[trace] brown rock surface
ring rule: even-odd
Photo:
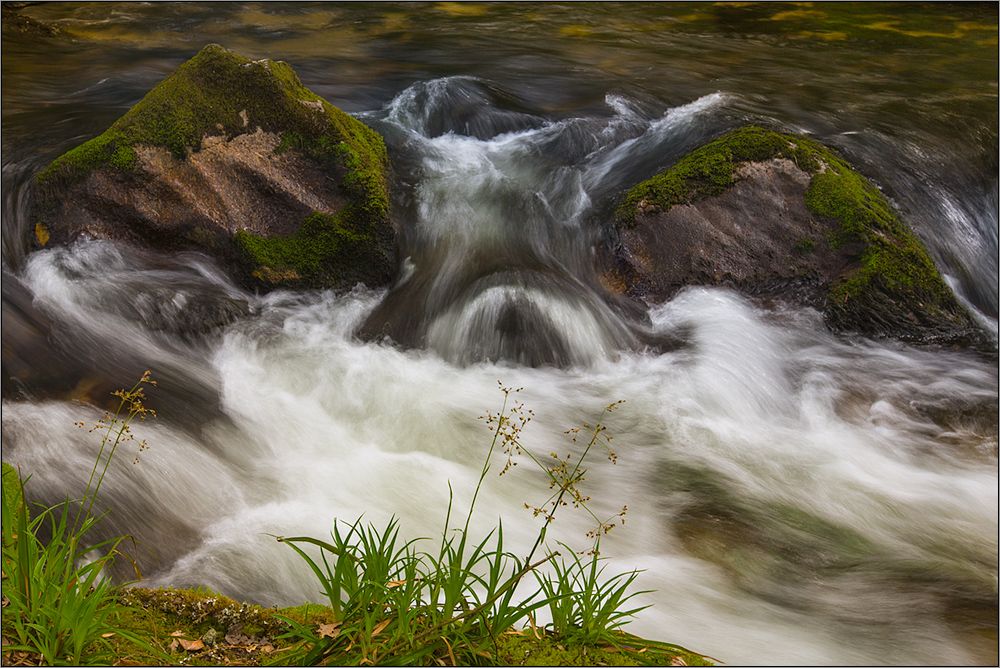
[[[924,247],[877,188],[834,153],[808,137],[778,133],[752,126],[730,132],[690,153],[673,166],[628,190],[596,255],[598,274],[610,291],[643,302],[664,301],[686,286],[725,286],[755,297],[770,298],[818,309],[831,330],[924,343],[971,346],[995,356],[996,348],[946,286]]]
[[[224,136],[205,137],[199,150],[180,160],[164,147],[136,146],[137,159],[133,170],[127,173],[109,166],[102,167],[71,186],[57,215],[69,223],[53,229],[53,241],[57,243],[81,235],[138,241],[150,241],[171,246],[190,246],[219,233],[294,234],[300,220],[314,211],[332,214],[345,203],[335,184],[316,163],[297,151],[274,152],[281,142],[278,135],[258,129],[254,133],[238,135],[230,139]]]
[[[665,211],[654,210],[638,213],[635,226],[620,230],[620,253],[616,267],[613,259],[606,257],[605,274],[611,274],[609,284],[616,285],[629,295],[665,299],[687,285],[726,285],[756,294],[775,292],[792,285],[817,287],[835,279],[848,265],[843,248],[835,251],[823,245],[802,241],[823,238],[835,228],[833,222],[816,216],[806,207],[804,197],[811,177],[788,159],[778,158],[766,161],[743,163],[735,171],[736,183],[721,195],[674,206]],[[819,298],[816,289],[810,289],[812,299]]]
[[[64,244],[81,237],[108,238],[160,253],[188,249],[201,251],[221,262],[238,282],[261,289],[352,287],[358,282],[381,286],[391,279],[394,268],[395,232],[389,220],[389,172],[385,147],[379,134],[306,89],[288,64],[266,60],[251,61],[217,45],[209,45],[150,91],[147,96],[103,133],[55,160],[34,179],[33,221],[39,245]]]

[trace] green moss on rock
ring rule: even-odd
[[[540,632],[536,635],[532,630],[521,633],[507,633],[496,638],[496,655],[494,665],[553,666],[617,666],[662,665],[713,666],[714,662],[707,657],[674,645],[641,639],[624,633],[619,633],[618,647],[610,644],[592,645],[572,642]]]
[[[313,213],[303,221],[297,233],[287,236],[265,237],[239,231],[235,236],[235,242],[253,268],[253,275],[264,283],[296,285],[323,285],[339,280],[360,280],[377,267],[387,273],[390,269],[388,256],[376,245],[370,243],[363,230],[357,230],[358,216],[350,215],[355,212],[346,207],[336,214]]]
[[[890,294],[907,301],[914,299],[939,313],[955,309],[954,300],[922,244],[897,215],[877,188],[839,159],[832,155],[825,162],[826,170],[813,176],[805,196],[808,208],[818,215],[835,220],[840,224],[828,240],[830,246],[836,248],[846,243],[861,242],[864,248],[859,255],[859,266],[844,274],[830,288],[829,299],[834,309],[857,306],[859,302],[872,300],[872,291]]]
[[[822,155],[830,152],[808,137],[783,135],[758,127],[750,126],[729,133],[687,155],[674,166],[629,190],[617,212],[617,224],[629,227],[636,225],[637,214],[666,210],[673,206],[721,194],[735,183],[734,175],[739,165],[748,162],[761,162],[779,157],[793,160],[803,171],[814,173],[820,169]]]
[[[207,46],[153,89],[106,132],[57,159],[37,177],[41,185],[55,178],[79,178],[106,163],[128,170],[127,152],[137,145],[166,147],[178,158],[199,149],[204,136],[231,135],[254,131],[257,126],[268,132],[298,134],[317,146],[331,147],[343,141],[366,153],[374,153],[370,159],[376,163],[385,159],[385,151],[377,134],[307,89],[287,63],[268,60],[252,61],[215,44]]]
[[[616,226],[629,230],[637,225],[640,217],[720,195],[737,182],[737,170],[742,164],[782,158],[793,161],[810,179],[804,198],[809,211],[828,223],[830,231],[825,239],[788,239],[789,248],[802,255],[820,250],[820,246],[843,252],[848,268],[828,283],[825,314],[828,322],[836,329],[899,334],[905,327],[918,326],[939,330],[970,326],[970,319],[948,289],[920,240],[912,233],[879,190],[832,151],[806,136],[779,133],[752,126],[728,133],[687,155],[672,167],[629,190],[616,213]]]
[[[309,603],[289,608],[266,608],[236,601],[205,589],[190,590],[129,588],[122,591],[118,601],[124,608],[119,617],[121,625],[147,633],[168,650],[171,665],[186,663],[193,665],[277,665],[295,655],[295,637],[286,637],[289,626],[283,617],[315,629],[318,624],[336,624],[339,620],[330,607]],[[605,644],[589,645],[543,632],[511,630],[498,636],[484,649],[483,665],[600,665],[623,666],[646,665],[715,665],[709,658],[672,644],[647,640],[618,631]],[[111,639],[116,657],[152,666],[162,662],[162,658],[117,637]],[[370,662],[361,644],[352,644],[340,658],[345,665]],[[189,652],[181,647],[166,648],[174,637],[203,641]],[[449,646],[459,647],[465,639],[444,634]],[[426,656],[420,665],[436,665],[434,656]],[[346,634],[357,631],[347,628]]]
[[[351,278],[375,278],[374,282],[389,281],[388,256],[393,232],[388,221],[388,158],[380,135],[304,87],[289,64],[267,60],[252,61],[216,45],[209,45],[158,85],[104,133],[58,158],[36,177],[36,222],[51,229],[69,189],[99,169],[127,175],[137,168],[137,147],[163,147],[179,161],[200,150],[204,138],[254,133],[259,129],[282,137],[278,151],[299,150],[320,166],[345,202],[342,209],[305,215],[300,230],[286,237],[238,232],[232,244],[247,275],[292,277],[296,285],[314,287],[341,285]],[[359,268],[358,277],[338,275],[335,265]],[[359,258],[375,261],[368,272],[359,267]],[[338,259],[338,252],[351,251],[352,257]],[[308,233],[317,232],[321,238],[309,239]]]
[[[125,588],[120,595],[120,602],[130,607],[167,615],[174,625],[186,624],[190,633],[197,633],[196,638],[212,628],[223,633],[231,626],[239,624],[244,634],[276,637],[287,631],[287,626],[274,616],[274,612],[245,602],[239,603],[229,598],[206,589],[194,589],[188,590],[165,588],[155,590],[140,588]]]

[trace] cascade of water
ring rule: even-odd
[[[396,137],[397,150],[410,155],[403,161],[415,165],[421,179],[413,189],[413,228],[404,232],[407,271],[362,329],[367,337],[387,336],[402,345],[431,348],[450,361],[465,364],[486,360],[509,360],[524,364],[585,365],[639,345],[634,322],[624,322],[608,303],[613,299],[597,288],[590,265],[594,231],[586,224],[594,190],[606,196],[610,172],[634,173],[638,164],[660,159],[663,146],[688,133],[726,103],[727,96],[715,93],[657,118],[644,117],[625,97],[609,95],[607,103],[614,113],[607,119],[571,119],[543,124],[533,117],[516,116],[521,127],[512,128],[512,114],[485,104],[477,107],[475,126],[459,123],[443,128],[440,119],[453,117],[455,107],[482,100],[481,83],[466,76],[415,84],[396,97],[381,114],[367,117],[389,137]]]
[[[628,524],[602,544],[612,570],[645,569],[638,583],[652,605],[629,630],[691,646],[730,663],[929,663],[974,661],[977,640],[962,627],[995,624],[997,534],[996,367],[968,354],[833,338],[810,309],[764,311],[726,290],[693,289],[637,315],[620,311],[589,275],[593,207],[639,174],[646,175],[725,124],[739,98],[718,92],[663,112],[623,95],[608,95],[603,113],[549,121],[520,110],[504,91],[471,77],[451,77],[411,85],[382,110],[362,115],[386,136],[400,171],[405,265],[397,285],[386,291],[244,294],[196,255],[166,262],[95,241],[31,254],[21,278],[69,358],[79,353],[120,374],[155,365],[161,382],[150,401],[162,417],[135,430],[152,445],[135,466],[123,456],[104,487],[108,534],[133,533],[157,554],[140,561],[154,585],[205,586],[267,605],[315,600],[317,585],[292,552],[265,534],[326,535],[335,520],[383,522],[396,515],[407,537],[439,535],[452,486],[456,510],[466,507],[490,442],[477,416],[500,406],[495,382],[526,387],[521,398],[537,415],[524,437],[538,452],[579,451],[563,431],[593,420],[612,400],[628,400],[609,423],[620,463],[594,459],[588,476],[596,513],[608,517],[628,503]],[[79,493],[94,450],[92,437],[71,425],[99,411],[65,401],[37,402],[14,397],[3,402],[3,455],[35,473],[32,492],[43,502]],[[538,530],[524,506],[546,496],[546,479],[522,466],[514,475],[487,478],[474,530],[485,534],[502,517],[507,547],[524,553]],[[569,513],[552,526],[552,538],[580,546],[590,523]],[[182,319],[192,303],[219,320],[211,331],[194,337]],[[665,352],[644,349],[647,338],[667,339],[685,330],[688,344]],[[77,396],[96,400],[83,377]]]

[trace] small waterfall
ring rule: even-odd
[[[664,144],[687,135],[727,101],[726,95],[713,94],[658,117],[644,117],[637,106],[621,96],[607,96],[610,117],[547,122],[482,103],[476,106],[475,121],[444,123],[441,119],[465,117],[453,109],[491,97],[484,83],[465,76],[415,84],[396,97],[381,114],[366,117],[389,136],[421,178],[411,192],[413,220],[402,223],[407,271],[360,331],[367,339],[386,337],[403,346],[428,348],[457,364],[504,360],[530,365],[584,366],[640,345],[639,322],[626,322],[610,305],[615,299],[597,286],[590,263],[595,231],[587,222],[593,207],[592,191],[605,188],[609,172],[634,173],[637,163],[653,161]]]

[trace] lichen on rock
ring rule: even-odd
[[[35,221],[39,244],[64,243],[81,236],[96,236],[134,243],[160,250],[192,248],[208,253],[232,268],[240,281],[265,289],[276,287],[343,287],[362,281],[374,286],[387,283],[392,276],[394,234],[388,215],[389,168],[384,143],[377,133],[305,88],[288,64],[269,60],[252,61],[216,45],[209,45],[170,75],[104,133],[61,156],[35,177]]]
[[[753,295],[781,298],[820,309],[830,329],[913,341],[977,343],[983,338],[971,318],[948,289],[924,247],[877,188],[832,151],[806,136],[783,134],[752,126],[728,133],[687,155],[671,168],[628,190],[616,212],[612,237],[599,254],[601,273],[608,288],[636,298],[664,300],[687,285],[725,285]]]

